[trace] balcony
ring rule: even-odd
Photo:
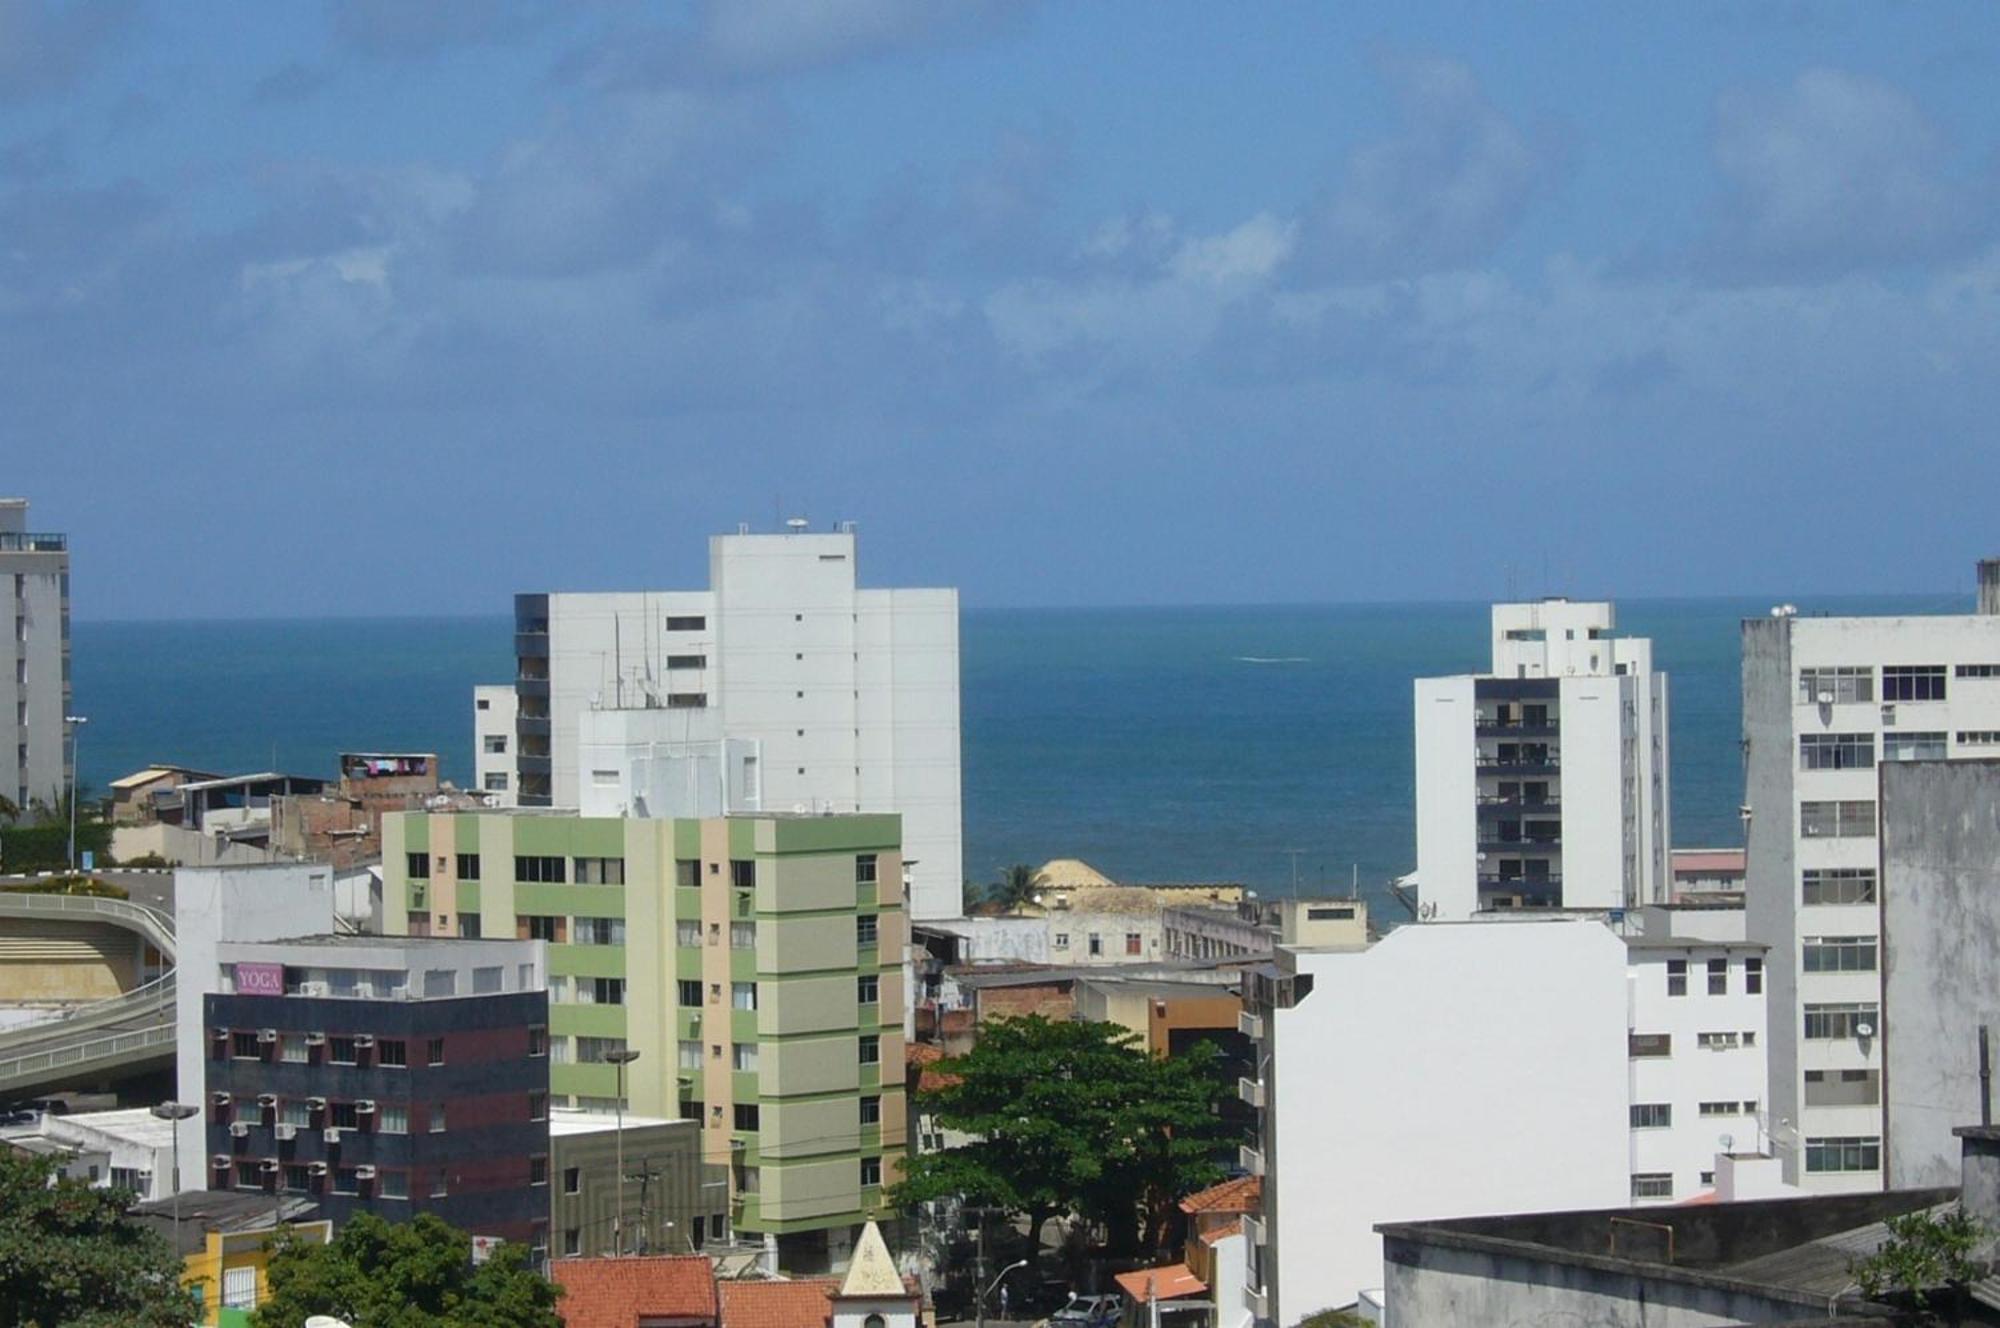
[[[1559,721],[1553,718],[1535,722],[1519,719],[1503,721],[1484,716],[1476,719],[1475,732],[1478,737],[1533,739],[1552,739],[1559,736],[1560,728]]]
[[[1561,841],[1559,836],[1527,838],[1490,838],[1482,836],[1478,844],[1478,851],[1490,854],[1506,854],[1520,856],[1546,856],[1560,851]]]
[[[1482,754],[1477,758],[1476,769],[1480,775],[1554,775],[1560,773],[1559,757],[1553,753],[1522,753],[1508,756]]]
[[[66,535],[51,533],[37,533],[5,532],[0,534],[0,552],[64,552],[67,548]]]
[[[547,717],[517,716],[515,730],[517,735],[523,737],[533,736],[547,738],[551,733],[551,722]]]
[[[1239,1099],[1253,1108],[1262,1109],[1265,1105],[1265,1087],[1262,1081],[1246,1077],[1238,1077],[1237,1092]]]
[[[531,755],[523,753],[516,757],[516,769],[522,776],[552,776],[552,761],[548,755]],[[524,785],[522,793],[527,794],[529,789]]]
[[[550,682],[545,678],[535,678],[519,677],[514,684],[517,698],[534,698],[547,699],[550,695]]]
[[[1544,795],[1537,798],[1529,798],[1518,794],[1480,793],[1477,799],[1478,811],[1482,816],[1508,811],[1531,813],[1559,813],[1561,806],[1560,796]]]
[[[549,641],[546,629],[539,631],[516,631],[514,654],[519,658],[547,658],[549,653]]]
[[[1558,908],[1562,904],[1561,875],[1527,878],[1501,877],[1481,874],[1477,879],[1482,906],[1537,908]],[[1489,897],[1496,899],[1519,900],[1518,904],[1496,905],[1489,903]]]

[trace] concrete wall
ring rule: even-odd
[[[2000,1061],[2000,761],[1897,762],[1881,768],[1882,838],[1883,1041],[1885,1114],[1885,1164],[1888,1188],[1946,1185],[1958,1179],[1960,1146],[1951,1129],[1980,1121],[1977,1038],[1982,1023],[1993,1030],[1995,1059]]]
[[[1419,888],[1424,906],[1435,906],[1435,916],[1442,920],[1464,920],[1478,909],[1476,750],[1474,735],[1474,680],[1468,676],[1418,679],[1415,683],[1416,849]]]
[[[1771,1014],[1768,1042],[1768,1085],[1764,1102],[1768,1121],[1796,1128],[1800,1113],[1798,964],[1795,845],[1799,813],[1793,795],[1794,748],[1790,711],[1797,688],[1791,664],[1790,618],[1745,619],[1741,639],[1742,733],[1745,768],[1745,804],[1749,809],[1745,887],[1748,938],[1766,945],[1766,1005]],[[1802,1164],[1794,1134],[1781,1151],[1787,1179],[1796,1181]]]
[[[0,793],[26,810],[32,799],[52,804],[67,787],[69,750],[63,718],[69,711],[68,644],[68,551],[0,550],[0,639],[7,641],[6,666],[0,669]],[[26,503],[8,499],[4,511],[7,535],[26,532],[29,525]],[[25,764],[17,758],[25,746]]]
[[[1562,836],[1561,861],[1563,904],[1576,908],[1617,908],[1627,905],[1625,833],[1630,808],[1624,790],[1626,742],[1623,732],[1623,708],[1628,680],[1616,677],[1564,677],[1560,681]]]
[[[146,946],[144,940],[130,930],[109,924],[51,918],[11,918],[0,936],[0,1004],[69,1004],[109,999],[140,984]]]

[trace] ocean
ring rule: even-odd
[[[1481,604],[965,610],[961,638],[965,874],[989,881],[1007,864],[1079,856],[1120,880],[1237,880],[1269,892],[1344,890],[1352,880],[1377,899],[1386,881],[1414,866],[1412,678],[1485,667],[1487,607]],[[111,779],[158,760],[229,772],[269,769],[330,776],[339,750],[438,751],[447,777],[465,782],[471,767],[471,686],[511,677],[511,621],[501,618],[76,623],[73,628],[74,707],[89,718],[80,742],[81,778],[101,791]],[[1768,599],[1627,601],[1619,605],[1619,632],[1653,637],[1655,665],[1670,673],[1674,836],[1679,847],[1740,843],[1739,619],[1769,612]],[[1838,613],[1970,611],[1962,597],[1924,595],[1830,599],[1803,608]]]

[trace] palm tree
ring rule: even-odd
[[[1035,867],[1018,863],[1001,870],[997,878],[988,888],[988,898],[1011,912],[1033,903],[1042,883],[1041,877]]]

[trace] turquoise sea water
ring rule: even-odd
[[[965,611],[962,627],[965,872],[982,881],[1006,863],[1078,856],[1125,880],[1236,880],[1271,888],[1342,886],[1356,873],[1368,892],[1413,865],[1411,679],[1484,667],[1487,609],[1481,604]],[[510,621],[493,619],[76,623],[73,640],[75,707],[91,718],[81,741],[82,778],[96,786],[155,760],[232,772],[268,768],[330,776],[338,750],[439,751],[447,776],[464,781],[471,765],[471,686],[511,676]],[[1771,607],[1766,600],[1629,601],[1618,606],[1620,632],[1654,637],[1656,663],[1672,677],[1673,821],[1680,846],[1740,841],[1738,621]],[[1968,611],[1964,596],[1820,600],[1806,611],[1870,613]]]

